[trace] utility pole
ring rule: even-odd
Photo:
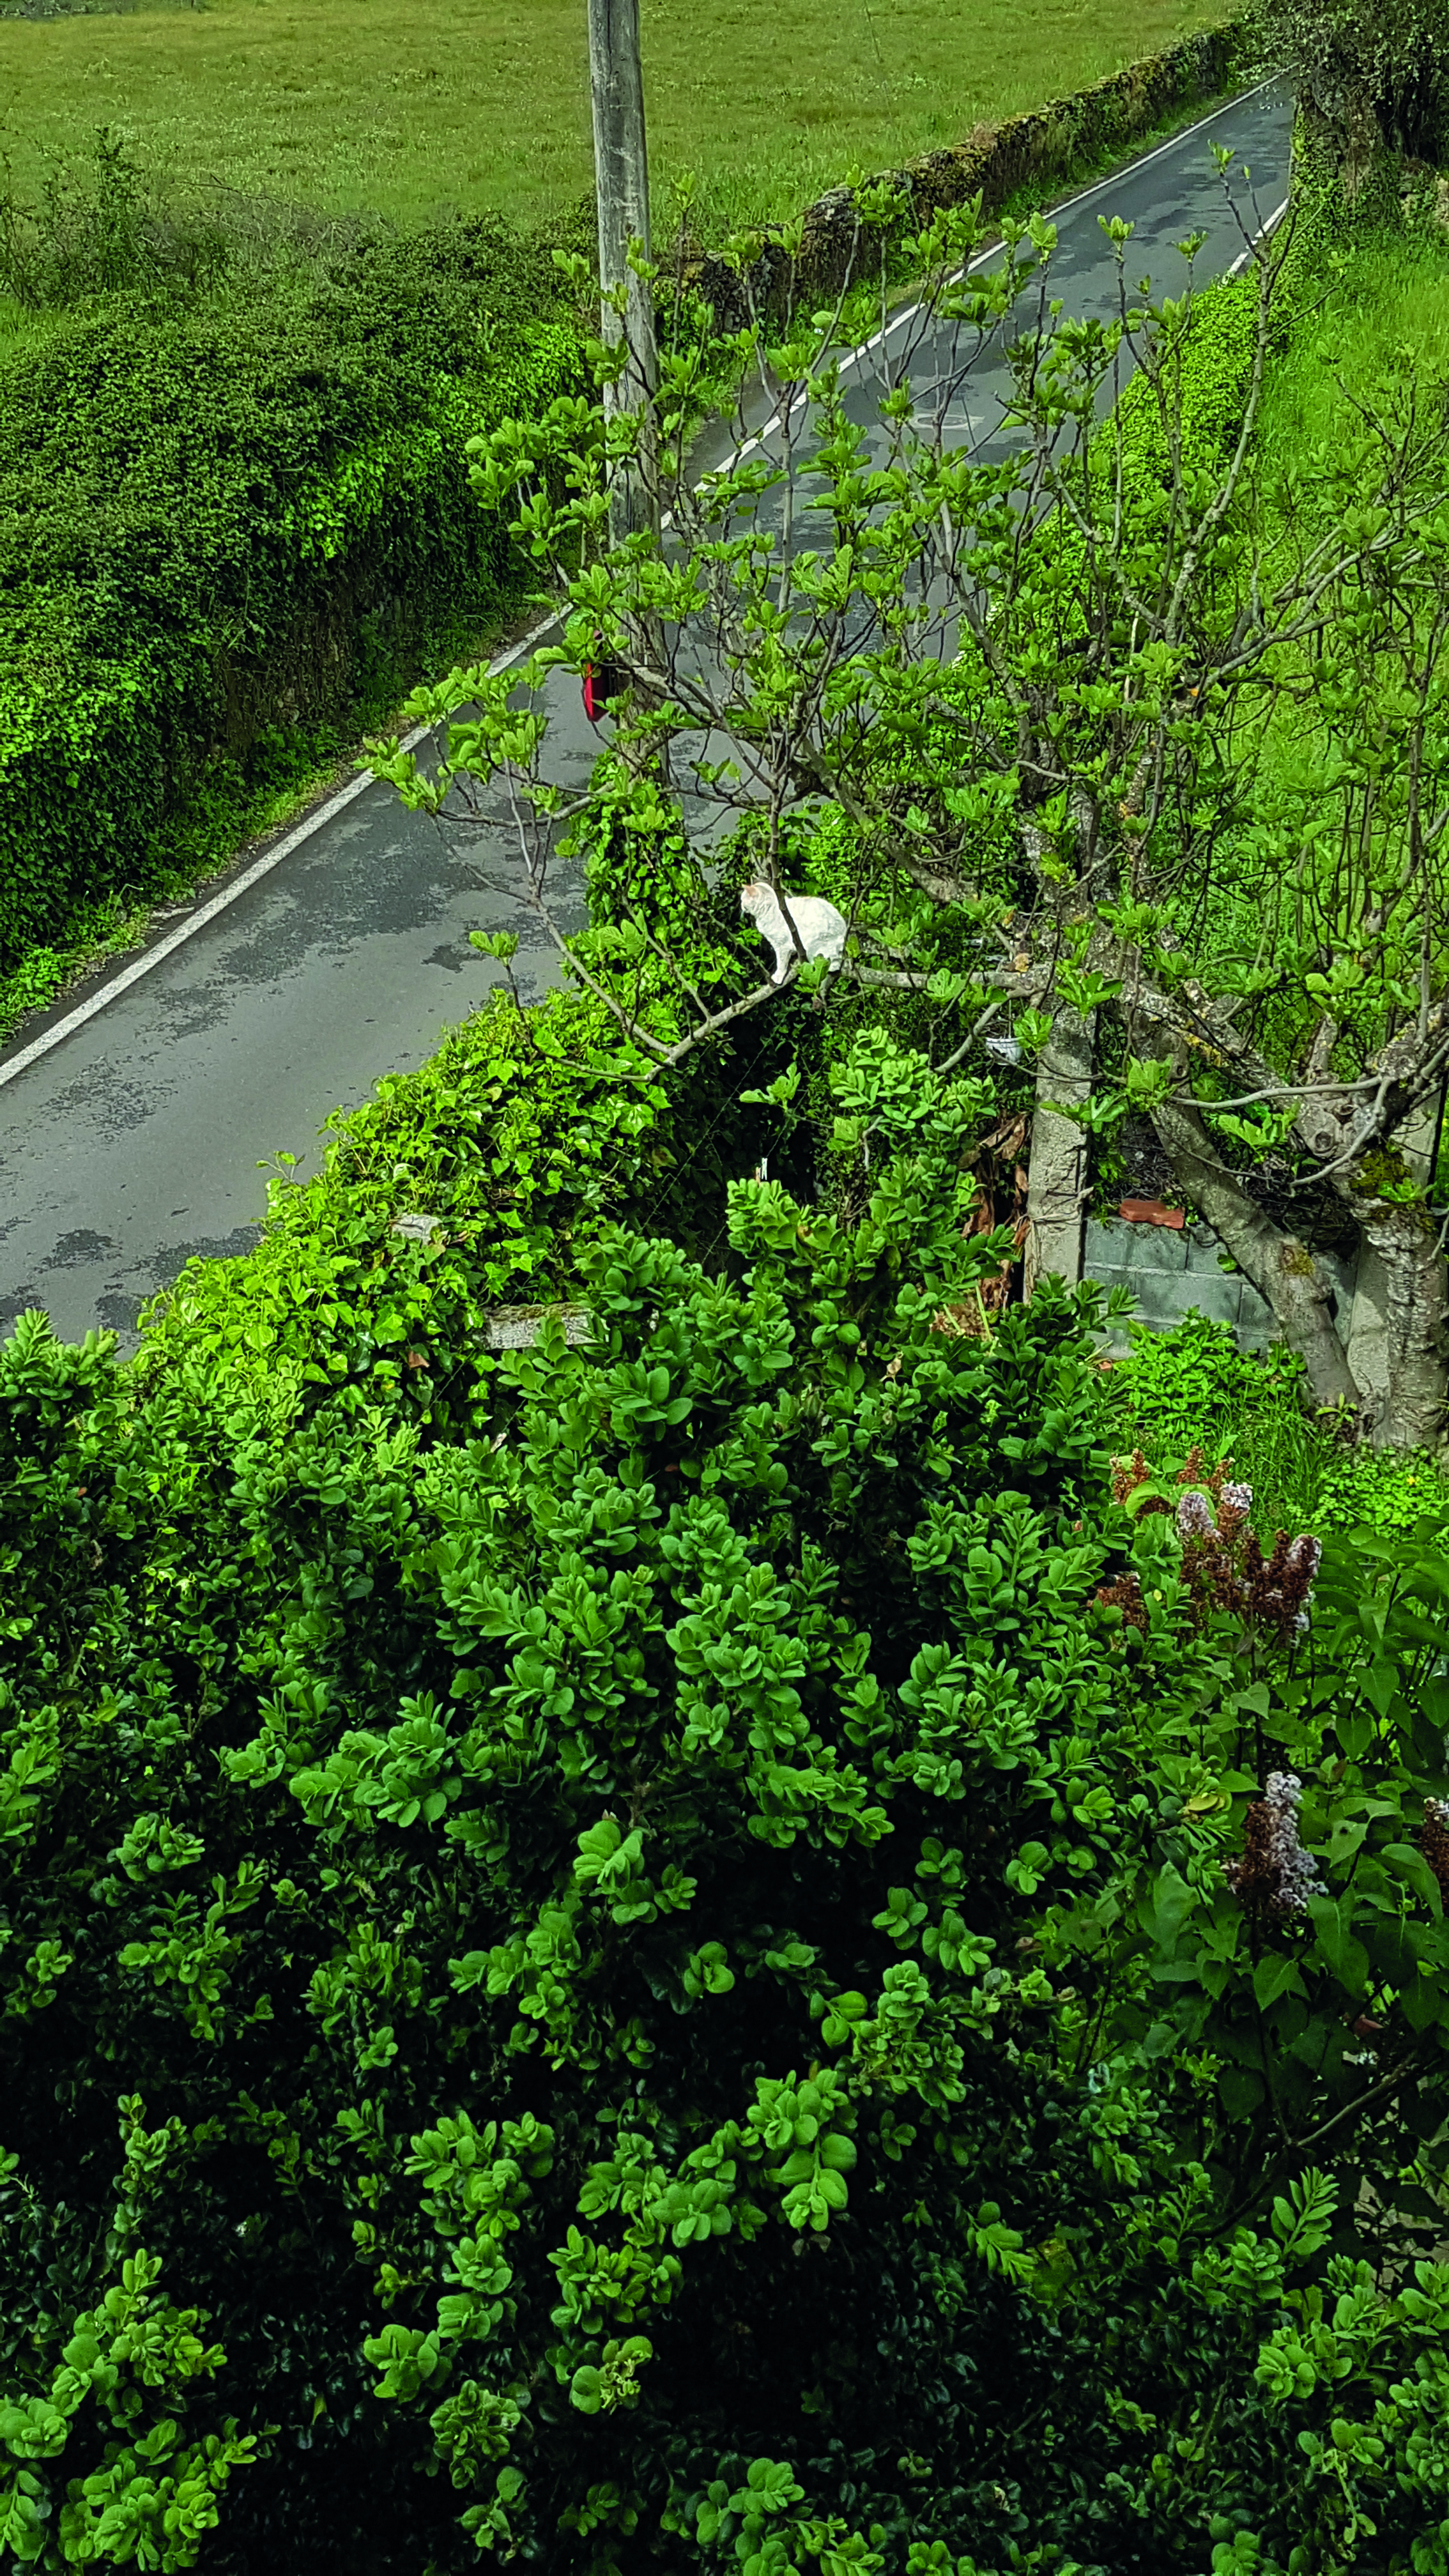
[[[1054,1009],[1051,1032],[1039,1060],[1028,1176],[1028,1234],[1024,1260],[1023,1297],[1029,1301],[1041,1276],[1052,1274],[1075,1286],[1083,1277],[1085,1208],[1087,1197],[1087,1133],[1051,1103],[1087,1102],[1092,1088],[1096,1014],[1079,1017],[1058,1000]]]
[[[654,404],[658,380],[652,289],[628,267],[630,243],[639,242],[647,259],[650,245],[648,174],[637,0],[587,0],[601,284],[605,296],[601,332],[607,347],[625,339],[629,355],[622,374],[605,393],[606,420],[624,411],[642,414],[642,431],[636,460],[614,472],[609,501],[609,541],[616,547],[634,530],[659,530],[657,439]],[[609,291],[622,283],[627,289],[627,306],[622,317],[608,304]]]

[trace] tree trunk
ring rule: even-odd
[[[1434,1222],[1423,1207],[1371,1199],[1362,1218],[1365,1241],[1377,1257],[1384,1298],[1383,1342],[1388,1394],[1372,1428],[1375,1444],[1416,1448],[1437,1445],[1444,1433],[1446,1410],[1446,1275]]]
[[[1305,1245],[1278,1227],[1243,1191],[1237,1176],[1221,1161],[1200,1113],[1183,1103],[1168,1101],[1153,1111],[1154,1128],[1171,1160],[1177,1183],[1214,1229],[1238,1265],[1272,1309],[1286,1344],[1303,1358],[1315,1400],[1322,1406],[1345,1402],[1359,1408],[1360,1396],[1332,1317],[1333,1292]]]

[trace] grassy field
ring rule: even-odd
[[[526,224],[557,215],[591,185],[584,0],[356,0],[214,0],[204,8],[0,23],[0,143],[22,194],[39,185],[49,155],[73,155],[103,122],[184,186],[212,182],[333,212],[370,208],[407,224],[447,208],[495,208]],[[643,0],[646,87],[658,222],[669,222],[671,179],[694,172],[708,229],[791,213],[857,165],[871,171],[1077,88],[1232,13],[1223,0],[894,0],[771,0]]]

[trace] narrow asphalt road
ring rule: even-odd
[[[44,1307],[63,1338],[106,1326],[133,1348],[137,1310],[194,1255],[235,1255],[254,1244],[266,1197],[260,1163],[282,1149],[297,1155],[301,1173],[317,1166],[319,1127],[334,1107],[360,1104],[384,1072],[415,1069],[484,993],[496,972],[468,946],[469,929],[513,927],[521,938],[516,974],[530,996],[557,981],[553,955],[522,902],[521,873],[500,820],[460,835],[402,809],[391,789],[373,784],[296,842],[280,863],[8,1080],[6,1070],[35,1045],[34,1028],[0,1054],[0,1328],[28,1307]],[[1251,174],[1251,196],[1238,179],[1239,206],[1250,225],[1267,219],[1287,194],[1291,119],[1287,100],[1270,90],[1244,98],[1061,210],[1053,285],[1074,314],[1113,312],[1115,270],[1097,218],[1108,212],[1134,222],[1128,275],[1150,274],[1157,294],[1180,292],[1185,267],[1175,246],[1192,232],[1207,235],[1196,266],[1200,282],[1230,267],[1243,243],[1212,162],[1211,145],[1228,145]],[[597,745],[571,681],[561,677],[550,699],[552,748],[569,783],[586,778]],[[980,434],[974,387],[970,426]]]

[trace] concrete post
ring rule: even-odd
[[[1028,1177],[1028,1233],[1024,1262],[1024,1295],[1029,1301],[1039,1278],[1050,1273],[1075,1286],[1082,1280],[1088,1144],[1087,1131],[1046,1104],[1086,1101],[1092,1088],[1096,1013],[1084,1018],[1059,1004],[1054,1014],[1051,1034],[1039,1060]]]
[[[659,526],[657,447],[652,405],[658,381],[652,290],[628,266],[630,245],[638,241],[647,257],[650,245],[649,191],[639,28],[638,0],[589,0],[588,19],[601,285],[605,293],[623,282],[627,288],[627,309],[621,317],[606,302],[602,316],[602,337],[610,348],[625,338],[629,356],[623,373],[605,395],[605,416],[644,411],[644,434],[636,463],[615,475],[609,505],[610,544],[617,546],[634,530]]]

